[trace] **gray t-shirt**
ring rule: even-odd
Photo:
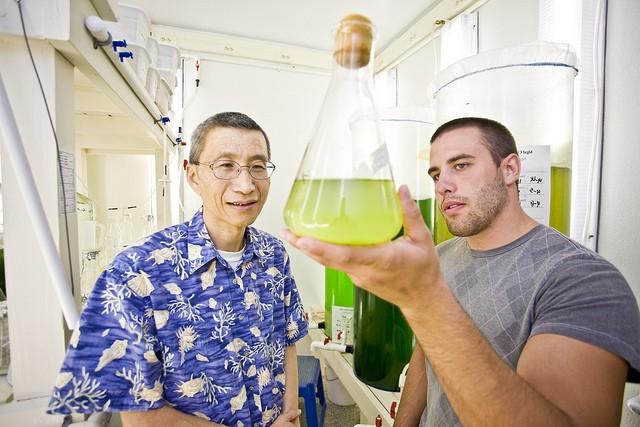
[[[474,322],[499,356],[514,370],[524,346],[529,337],[537,334],[548,333],[571,337],[600,347],[623,358],[630,364],[629,378],[637,380],[640,376],[640,315],[634,295],[620,272],[602,257],[546,226],[538,225],[528,233],[506,246],[488,251],[471,251],[464,238],[454,238],[438,246],[443,274],[459,303]],[[427,360],[427,404],[419,426],[456,426],[461,425]]]

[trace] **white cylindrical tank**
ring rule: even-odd
[[[435,81],[436,124],[440,125],[454,118],[474,116],[496,120],[506,126],[515,138],[523,163],[523,171],[519,185],[521,203],[527,213],[539,222],[549,225],[568,235],[570,214],[574,92],[574,79],[577,73],[577,57],[568,44],[536,42],[511,48],[484,52],[454,63],[439,74]],[[436,239],[439,243],[450,236],[441,216],[436,216]]]
[[[394,181],[397,188],[401,185],[407,185],[414,199],[419,200],[432,199],[434,195],[434,189],[433,182],[426,172],[429,166],[429,140],[435,129],[434,124],[434,112],[430,109],[419,107],[380,108],[379,115],[391,164]]]

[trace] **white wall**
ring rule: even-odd
[[[638,79],[640,71],[640,4],[637,0],[608,1],[605,82],[605,97],[602,178],[598,251],[617,266],[625,276],[634,290],[637,300],[640,296],[640,221],[637,216],[640,211],[640,190],[637,185],[637,169],[640,156],[640,123],[638,119],[640,115],[640,83]]]
[[[277,70],[273,69],[201,60],[200,85],[197,94],[186,110],[184,120],[185,139],[189,141],[194,128],[205,118],[222,111],[238,111],[249,115],[265,130],[271,142],[272,160],[277,167],[272,179],[268,201],[254,226],[277,236],[285,226],[283,219],[283,209],[305,148],[310,137],[328,84],[328,76]],[[321,266],[288,246],[293,271],[306,309],[313,307],[320,310],[324,305],[324,271]],[[189,218],[201,205],[197,195],[188,187],[185,191],[185,217]],[[192,62],[188,59],[185,63],[185,98],[188,103],[193,91]]]
[[[479,8],[478,29],[478,47],[480,52],[495,49],[509,47],[533,41],[538,38],[538,0],[491,0]]]
[[[96,220],[106,225],[113,216],[107,213],[107,208],[114,207],[121,209],[130,206],[135,206],[137,208],[126,210],[133,218],[133,239],[140,238],[145,230],[145,223],[146,215],[154,213],[156,198],[155,169],[154,158],[153,154],[124,154],[100,152],[94,153],[90,152],[86,156],[87,182],[89,189],[89,197],[95,201]]]
[[[480,52],[490,50],[508,47],[533,41],[537,39],[538,29],[538,0],[490,0],[478,9],[478,48]],[[399,64],[397,68],[397,98],[398,106],[418,106],[427,107],[433,104],[431,93],[432,89],[431,85],[439,71],[440,43],[440,38],[436,37],[422,48]]]
[[[416,106],[425,107],[429,107],[433,105],[432,90],[430,86],[439,70],[437,69],[439,61],[440,39],[436,38],[408,58],[397,66],[397,106],[402,107]]]

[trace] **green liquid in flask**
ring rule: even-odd
[[[355,179],[318,179],[316,180],[299,180],[295,181],[285,208],[285,222],[294,233],[303,236],[308,236],[331,243],[358,245],[376,244],[389,241],[397,235],[402,225],[402,216],[393,180]]]

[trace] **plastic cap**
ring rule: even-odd
[[[371,57],[373,40],[373,26],[371,22],[367,17],[357,14],[352,14],[343,18],[337,26],[335,34],[335,43],[334,56],[337,63],[343,67],[348,68],[360,68],[366,66],[369,62]]]
[[[85,26],[90,32],[93,37],[100,42],[106,42],[109,38],[109,34],[106,25],[102,19],[96,16],[88,16],[85,20]]]

